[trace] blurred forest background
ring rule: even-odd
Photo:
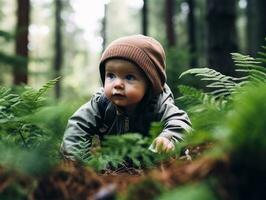
[[[227,75],[234,75],[233,64],[230,53],[237,52],[254,56],[264,41],[266,34],[266,19],[265,12],[266,0],[149,0],[45,0],[0,0],[0,85],[10,87],[16,85],[27,84],[34,88],[38,88],[50,79],[61,76],[60,80],[56,85],[53,95],[56,99],[69,100],[80,98],[87,98],[101,85],[98,73],[98,62],[103,49],[113,40],[119,37],[132,34],[141,34],[153,36],[163,44],[167,55],[167,67],[168,83],[177,96],[178,76],[187,69],[197,67],[211,67]],[[193,80],[186,80],[193,83]]]

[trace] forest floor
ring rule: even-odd
[[[212,148],[213,144],[209,143],[204,144],[187,147],[182,155],[168,160],[151,169],[142,170],[128,167],[122,167],[114,171],[108,170],[98,173],[89,168],[77,163],[68,161],[60,164],[48,174],[38,178],[26,177],[0,168],[0,193],[8,195],[14,190],[13,184],[19,185],[22,191],[27,194],[27,199],[90,199],[100,200],[107,199],[115,199],[116,195],[128,197],[131,186],[142,185],[142,187],[135,187],[134,196],[127,199],[151,199],[160,193],[160,186],[170,189],[182,184],[201,180],[217,169],[217,165],[222,163],[212,158],[200,156],[207,150]]]

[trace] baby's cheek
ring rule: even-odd
[[[106,97],[110,98],[111,94],[111,88],[105,85],[104,88],[104,93]]]
[[[136,89],[135,89],[130,92],[133,99],[134,98],[136,100],[141,101],[145,94],[145,90],[142,89],[144,88],[138,88]]]

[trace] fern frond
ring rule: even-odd
[[[222,74],[213,69],[207,68],[194,68],[196,69],[191,69],[186,71],[179,76],[181,77],[185,75],[190,74],[197,76],[202,78],[199,80],[211,82],[205,86],[208,88],[215,88],[218,89],[210,94],[214,95],[219,94],[216,98],[219,98],[223,96],[225,98],[242,85],[238,84],[242,81],[247,79],[247,77],[243,77],[239,78],[228,76]]]
[[[208,68],[194,68],[196,69],[191,69],[184,72],[180,75],[180,78],[184,76],[184,75],[191,74],[196,76],[201,77],[200,80],[205,81],[212,82],[208,84],[207,83],[206,87],[211,88],[223,89],[225,93],[225,97],[236,89],[240,87],[239,81],[240,82],[244,79],[246,79],[246,77],[244,78],[238,78],[224,75],[219,72],[216,71],[216,70]],[[218,96],[221,97],[221,94]],[[214,94],[216,93],[211,93]]]
[[[180,85],[179,88],[179,90],[183,96],[179,97],[178,100],[181,100],[186,102],[189,106],[200,104],[207,106],[211,106],[215,107],[220,110],[223,109],[227,102],[225,99],[221,98],[220,99],[220,95],[215,95],[207,93],[205,93],[202,91],[198,89],[188,86]]]
[[[87,141],[88,142],[83,141],[85,142],[82,142],[81,146],[82,146],[80,153],[79,151],[79,156],[81,159],[85,159],[89,157],[90,155],[89,151],[91,144],[91,143]]]
[[[218,99],[222,98],[225,100],[233,94],[240,88],[244,85],[252,82],[254,83],[265,82],[266,78],[266,68],[261,66],[263,64],[259,60],[247,55],[243,55],[239,53],[231,53],[234,62],[236,67],[236,72],[242,72],[248,74],[241,77],[233,77],[224,75],[217,71],[213,69],[205,68],[197,68],[188,70],[184,72],[180,75],[180,78],[187,74],[191,74],[197,77],[200,77],[200,80],[209,82],[205,87],[215,89],[208,93],[208,94]],[[197,96],[201,102],[201,97]],[[195,89],[193,92],[196,93]],[[262,53],[263,57],[265,55]],[[196,96],[193,97],[196,98]]]
[[[262,46],[262,49],[265,51],[262,51],[258,52],[259,57],[257,59],[261,62],[266,63],[266,46]]]
[[[34,112],[38,109],[44,105],[44,100],[42,97],[48,89],[52,88],[55,84],[60,78],[59,76],[58,78],[49,81],[45,84],[38,90],[37,91],[32,88],[28,87],[20,96],[18,100],[18,101],[11,105],[11,108],[13,111],[17,116],[21,116],[28,115]]]
[[[38,91],[36,94],[36,100],[41,96],[49,89],[53,87],[54,87],[55,84],[59,81],[61,77],[58,77],[54,79],[49,81],[42,86]]]
[[[256,59],[252,57],[247,55],[243,55],[239,53],[231,53],[233,61],[234,61],[236,68],[237,66],[236,71],[239,72],[243,72],[249,75],[246,75],[249,77],[251,81],[265,82],[266,74],[266,68],[262,66],[263,62],[263,60],[256,58]],[[264,55],[263,52],[262,55]]]
[[[44,98],[42,97],[46,91],[54,85],[59,78],[47,82],[43,87],[42,87],[37,91],[29,87],[23,88],[23,92],[16,94],[11,93],[11,89],[0,87],[0,127],[1,135],[0,140],[4,139],[5,141],[9,141],[13,144],[19,144],[21,147],[21,143],[25,147],[36,147],[40,145],[43,141],[47,141],[47,138],[45,134],[45,131],[33,123],[30,123],[29,116],[32,114],[44,105]]]
[[[115,135],[111,135],[106,137],[106,139],[102,143],[102,147],[101,145],[100,151],[96,152],[96,154],[90,153],[90,156],[85,159],[84,163],[92,167],[97,170],[102,170],[111,167],[112,169],[120,167],[127,167],[129,161],[131,161],[131,167],[151,166],[153,162],[152,152],[147,149],[150,144],[150,140],[148,138],[136,133],[127,133],[119,136]]]
[[[181,78],[185,75],[190,74],[201,77],[204,77],[200,79],[202,80],[205,80],[216,81],[234,83],[239,80],[239,78],[228,76],[222,74],[213,69],[209,68],[192,68],[194,69],[190,69],[182,73],[179,77],[180,78]]]
[[[19,95],[11,93],[11,89],[6,89],[8,88],[1,87],[0,90],[0,123],[5,123],[9,121],[10,119],[14,117],[14,113],[13,113],[9,111],[11,106],[19,101]]]

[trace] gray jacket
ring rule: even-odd
[[[122,134],[127,132],[136,133],[136,132],[140,133],[144,136],[148,135],[151,122],[157,121],[163,123],[163,130],[160,135],[167,138],[173,142],[182,141],[183,139],[183,135],[184,129],[187,133],[191,128],[191,123],[186,113],[175,106],[172,92],[166,84],[162,93],[156,97],[151,97],[151,95],[147,94],[137,108],[134,113],[127,115],[116,108],[104,95],[102,89],[92,96],[91,100],[82,106],[73,114],[69,120],[63,137],[63,141],[61,145],[61,151],[65,157],[73,158],[80,149],[80,142],[91,142],[93,135],[97,134],[101,138],[106,135],[115,134]],[[89,145],[88,150],[89,152]]]

